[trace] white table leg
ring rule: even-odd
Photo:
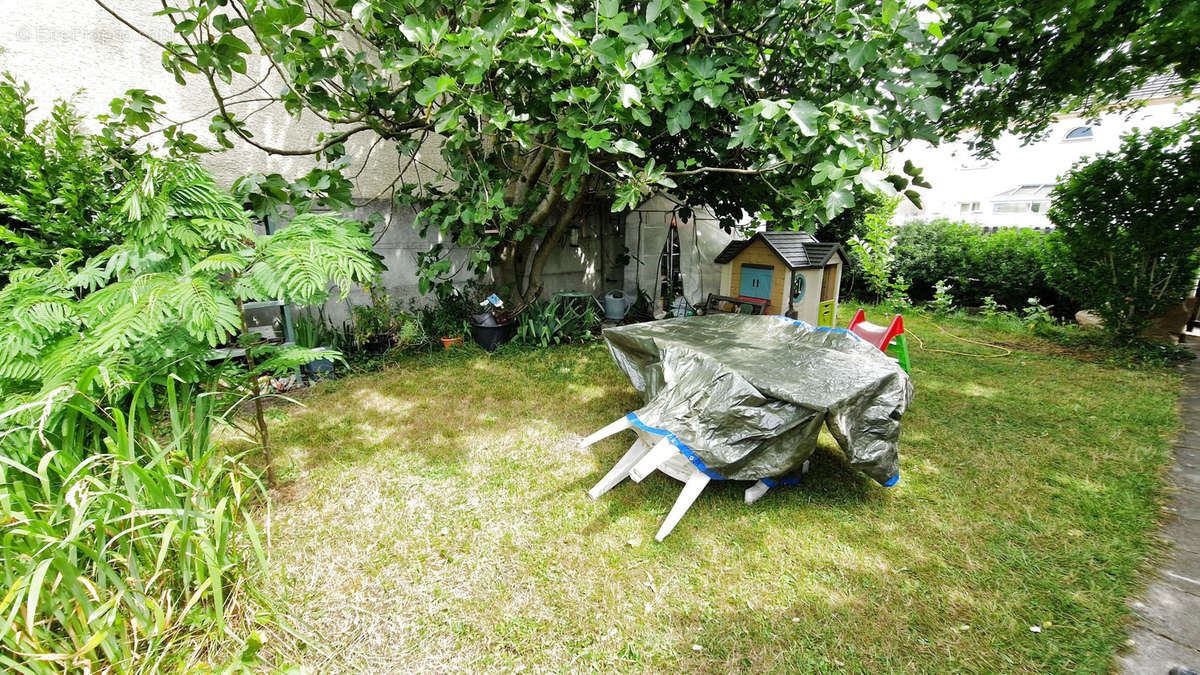
[[[655,536],[656,540],[662,542],[670,533],[707,485],[711,480],[709,476],[697,469],[685,484],[666,518]]]
[[[640,482],[678,452],[671,444],[668,438],[663,437],[649,452],[632,466],[629,475],[636,482]]]
[[[747,505],[752,504],[765,495],[770,488],[767,484],[760,480],[755,483],[749,488],[746,489],[744,493],[744,501]]]
[[[580,442],[580,448],[587,447],[597,442],[626,429],[632,428],[632,422],[626,417],[622,417],[587,437]]]
[[[645,445],[639,437],[624,455],[610,470],[588,493],[591,498],[597,499],[629,476],[630,469],[649,452],[650,448]]]

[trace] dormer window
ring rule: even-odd
[[[1066,141],[1084,141],[1093,139],[1093,132],[1092,128],[1084,126],[1075,128],[1067,133],[1063,140]]]

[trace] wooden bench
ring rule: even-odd
[[[751,298],[723,296],[710,293],[704,305],[704,314],[719,313],[735,313],[757,315],[761,315],[765,313],[769,301]]]

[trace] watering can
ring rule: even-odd
[[[604,311],[606,319],[615,320],[623,319],[627,315],[633,304],[633,300],[622,290],[611,290],[604,297]]]

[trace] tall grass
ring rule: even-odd
[[[81,395],[51,396],[0,416],[0,669],[18,673],[75,672],[153,672],[163,668],[199,635],[223,630],[224,617],[246,568],[264,561],[264,553],[248,510],[263,493],[257,476],[236,457],[224,454],[210,442],[218,398],[167,379],[157,402],[161,418],[147,418],[149,387],[138,387],[123,410],[99,408]]]

